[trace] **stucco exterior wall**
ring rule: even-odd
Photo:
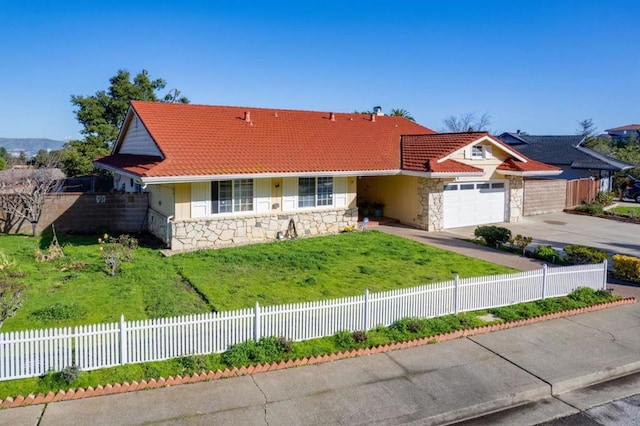
[[[302,212],[290,214],[271,214],[236,217],[209,218],[182,220],[177,220],[171,224],[171,250],[185,251],[205,248],[220,247],[276,240],[280,231],[283,235],[287,232],[291,219],[295,225],[296,231],[299,237],[334,234],[339,232],[348,226],[357,226],[357,209],[353,208],[310,212]]]
[[[384,211],[384,216],[398,219],[401,223],[413,226],[419,226],[420,220],[418,217],[419,213],[418,190],[418,177],[398,175],[396,176],[362,177],[358,183],[358,194],[359,202],[381,202],[385,204]]]
[[[526,179],[524,182],[524,199],[523,212],[524,216],[528,216],[563,211],[566,201],[566,180],[560,179]]]
[[[149,194],[149,207],[166,216],[173,216],[175,211],[174,190],[174,185],[150,185],[146,188]]]

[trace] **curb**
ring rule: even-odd
[[[100,385],[94,387],[70,389],[38,394],[19,395],[14,398],[10,397],[0,401],[0,409],[42,404],[53,402],[73,400],[186,384],[255,374],[307,365],[312,365],[409,348],[504,330],[527,325],[636,303],[636,299],[632,297],[581,308],[572,309],[525,319],[470,328],[442,334],[368,348],[363,348],[306,358],[254,365],[236,368],[197,373],[183,376],[179,375],[146,380]],[[601,377],[602,373],[595,373],[586,377],[573,379],[572,383],[583,384],[592,384],[603,379],[618,377],[640,369],[640,362],[631,366],[623,366],[607,373],[614,373],[614,376]],[[559,385],[562,389],[571,387],[576,388],[568,383]],[[561,392],[561,389],[554,389],[553,394]]]

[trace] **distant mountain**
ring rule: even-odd
[[[58,150],[64,145],[64,141],[55,140],[44,138],[0,138],[0,147],[4,147],[10,154],[17,155],[20,151],[24,151],[27,156],[34,156],[40,149],[51,150]]]

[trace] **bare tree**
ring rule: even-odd
[[[0,180],[0,209],[4,215],[5,231],[8,231],[16,220],[23,219],[31,223],[33,236],[37,236],[37,225],[40,219],[47,195],[54,189],[60,180],[64,178],[64,174],[56,167],[57,161],[57,156],[50,156],[47,166],[36,169],[13,169],[2,172]]]
[[[483,131],[487,131],[491,123],[491,115],[485,112],[478,118],[476,117],[476,113],[466,113],[459,116],[449,116],[443,120],[444,127],[440,130],[443,132],[464,132]]]

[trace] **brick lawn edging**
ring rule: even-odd
[[[602,303],[591,306],[552,313],[530,318],[470,328],[407,341],[388,344],[370,348],[364,348],[307,358],[268,363],[244,367],[197,373],[190,375],[153,379],[112,384],[94,387],[60,390],[56,393],[51,391],[46,394],[10,397],[0,401],[0,409],[72,400],[172,386],[261,373],[288,368],[322,363],[403,349],[488,333],[575,315],[636,303],[636,299],[633,297]]]

